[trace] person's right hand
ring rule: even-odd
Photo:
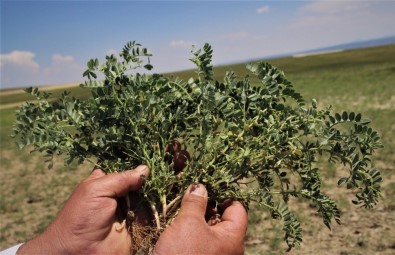
[[[244,250],[244,243],[247,227],[247,212],[241,203],[236,201],[231,201],[224,211],[220,222],[214,225],[210,225],[205,221],[205,216],[208,200],[208,196],[207,191],[202,184],[194,184],[189,187],[184,196],[182,202],[180,212],[173,222],[165,230],[161,235],[154,249],[154,255],[166,255],[171,254],[178,255],[182,254],[195,255],[201,254],[208,255],[220,254],[227,255],[236,255],[243,254]]]
[[[118,173],[105,174],[102,170],[98,169],[94,170],[91,175],[79,184],[55,219],[44,232],[21,246],[16,254],[117,254],[129,254],[136,248],[130,237],[128,230],[116,219],[117,198],[123,197],[130,191],[134,191],[140,189],[144,180],[141,176],[148,176],[149,170],[147,166],[140,166],[135,169]]]

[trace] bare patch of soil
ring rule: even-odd
[[[7,151],[3,150],[1,154],[0,189],[0,250],[21,242],[25,242],[44,230],[53,219],[71,193],[75,186],[86,176],[90,173],[92,166],[86,165],[76,168],[72,168],[64,167],[62,160],[55,160],[54,169],[48,170],[46,165],[43,161],[42,155],[35,154],[33,155],[26,152]]]
[[[309,203],[303,200],[290,200],[289,207],[297,214],[298,218],[301,222],[304,237],[303,242],[299,248],[294,249],[290,252],[286,253],[286,245],[282,238],[282,221],[272,220],[268,216],[264,214],[257,220],[257,215],[251,215],[255,212],[250,212],[250,222],[246,244],[246,255],[259,254],[281,254],[294,255],[299,254],[346,255],[379,254],[395,254],[395,202],[393,197],[395,196],[395,175],[392,168],[383,171],[385,175],[382,188],[383,198],[375,208],[371,209],[366,209],[357,207],[350,202],[353,197],[353,192],[336,186],[336,178],[333,178],[333,182],[326,186],[326,194],[337,201],[339,207],[342,212],[341,220],[343,224],[332,223],[332,230],[327,229],[321,219]],[[381,166],[385,166],[384,162]]]

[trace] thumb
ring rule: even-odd
[[[204,221],[204,218],[207,206],[208,198],[208,194],[206,188],[201,184],[192,184],[187,190],[185,193],[183,198],[181,204],[180,216],[186,216],[201,217]]]
[[[148,166],[143,165],[139,165],[136,169],[115,173],[111,173],[92,180],[96,182],[96,186],[99,187],[97,193],[102,196],[113,197],[113,198],[117,197],[124,196],[127,192],[137,190],[142,187],[143,181],[142,176],[148,176],[149,172]],[[94,171],[91,175],[97,174]]]

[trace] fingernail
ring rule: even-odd
[[[146,172],[148,168],[148,166],[144,165],[139,165],[139,166],[135,168],[135,171],[140,172],[138,173],[142,173],[141,174]]]
[[[190,194],[200,196],[205,197],[206,193],[206,189],[205,189],[204,185],[200,184],[192,184],[191,188],[190,189]]]

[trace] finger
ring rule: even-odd
[[[245,234],[247,229],[248,221],[247,213],[244,207],[240,202],[236,201],[227,201],[226,205],[224,206],[226,207],[222,215],[221,220],[222,222],[216,225],[225,228],[230,231],[237,231],[244,235]]]
[[[100,169],[96,169],[92,170],[92,171],[90,175],[87,179],[88,180],[96,179],[101,177],[105,175],[105,173]]]
[[[200,217],[204,220],[206,209],[207,208],[208,196],[206,188],[201,184],[192,184],[187,190],[185,193],[181,203],[180,216],[187,216],[185,215],[196,217]]]
[[[118,173],[114,173],[108,174],[95,180],[99,183],[96,183],[97,187],[100,187],[101,196],[115,197],[119,197],[124,196],[127,192],[137,190],[142,187],[143,181],[142,176],[149,176],[149,170],[147,166],[143,165],[136,167],[136,169],[125,171]]]

